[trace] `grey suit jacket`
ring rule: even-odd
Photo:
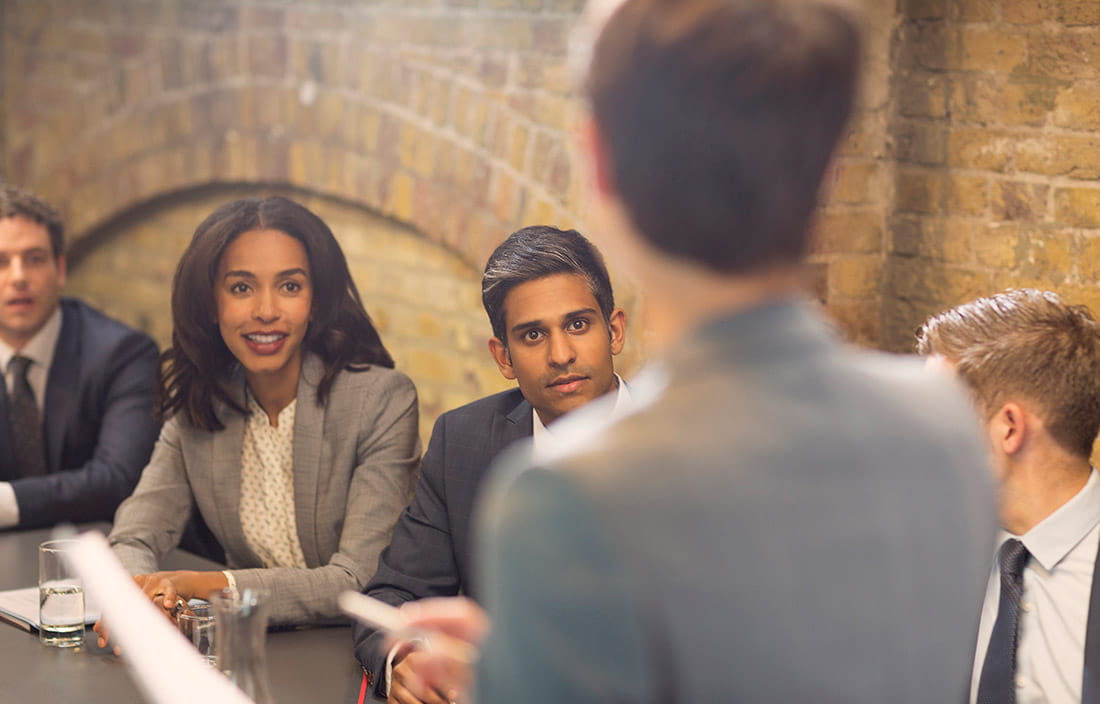
[[[961,701],[968,685],[973,643],[996,525],[991,478],[971,407],[954,384],[923,371],[915,360],[852,351],[840,345],[809,308],[787,300],[716,321],[693,334],[665,360],[668,383],[655,402],[609,429],[595,445],[544,467],[518,468],[492,475],[481,524],[481,596],[494,623],[478,668],[482,702],[707,702],[891,704]]]
[[[226,429],[212,433],[194,428],[178,416],[167,422],[134,494],[119,507],[109,541],[132,574],[156,571],[160,557],[175,547],[194,503],[223,547],[239,588],[261,588],[270,593],[272,624],[295,624],[343,621],[334,598],[344,589],[360,590],[374,572],[380,551],[388,544],[396,518],[413,496],[419,457],[417,396],[412,383],[403,373],[380,367],[339,373],[324,407],[316,403],[316,388],[324,371],[319,359],[307,355],[300,375],[294,437],[294,498],[299,538],[308,569],[265,568],[247,545],[239,517],[242,440],[246,417],[229,411],[222,414]]]

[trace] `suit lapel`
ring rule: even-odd
[[[1082,704],[1100,704],[1100,548],[1099,546],[1094,567],[1089,609],[1087,618],[1082,690]]]
[[[6,380],[0,373],[0,481],[6,481],[17,478],[16,468],[16,461],[14,455],[14,440],[11,436],[11,425],[8,413],[8,401],[6,389]]]
[[[225,545],[239,546],[242,551],[249,551],[240,518],[241,488],[241,462],[246,416],[229,409],[223,409],[221,418],[225,426],[224,430],[204,434],[210,439],[207,459],[209,463],[218,518],[226,535]],[[239,376],[234,376],[231,390],[237,402],[247,409],[244,393],[244,380]],[[259,560],[253,556],[257,565]]]
[[[44,424],[44,440],[47,456],[47,472],[60,471],[65,435],[69,431],[68,422],[72,418],[78,392],[82,361],[81,349],[82,329],[80,317],[68,306],[62,305],[62,325],[48,374],[43,415],[51,421]]]
[[[293,434],[293,478],[296,527],[306,565],[316,566],[321,564],[319,543],[320,533],[315,527],[317,522],[316,512],[318,484],[321,480],[325,408],[317,403],[316,396],[318,386],[324,373],[324,367],[320,360],[312,355],[305,355],[297,389],[294,433]]]
[[[522,394],[517,393],[518,401],[514,407],[504,415],[505,423],[494,423],[494,434],[491,445],[493,454],[497,454],[516,441],[523,438],[533,436],[533,408],[522,396]]]

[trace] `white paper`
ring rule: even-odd
[[[0,591],[0,611],[37,629],[40,625],[39,620],[39,587],[29,587],[11,590]],[[85,625],[93,625],[99,618],[100,614],[98,609],[85,594]]]
[[[199,654],[140,590],[110,549],[105,537],[100,533],[90,532],[78,536],[76,548],[67,554],[73,568],[83,579],[86,591],[100,606],[104,618],[110,629],[111,639],[122,649],[122,657],[130,667],[146,700],[155,704],[248,704],[252,701],[223,675],[209,666]]]

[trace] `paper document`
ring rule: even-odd
[[[248,704],[252,701],[227,678],[209,665],[141,591],[116,558],[102,534],[90,532],[78,536],[76,548],[68,554],[73,567],[83,580],[86,592],[99,604],[104,618],[110,629],[112,641],[122,649],[122,656],[133,672],[136,683],[147,701],[156,704]]]
[[[12,590],[0,591],[0,620],[11,624],[30,632],[37,632],[39,625],[39,591],[37,587],[30,587]],[[86,597],[85,610],[85,625],[93,625],[99,618],[99,611]]]

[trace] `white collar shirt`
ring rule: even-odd
[[[544,452],[560,443],[562,435],[557,429],[560,421],[574,414],[570,413],[550,424],[556,430],[552,430],[542,423],[537,411],[533,411],[532,430],[532,436],[533,448],[535,452]],[[615,377],[618,383],[614,396],[614,403],[607,417],[608,421],[612,422],[627,413],[631,407],[631,392],[623,379],[617,373]],[[604,402],[613,394],[609,393],[593,402]]]
[[[1086,484],[1074,497],[1021,537],[1001,531],[997,548],[1010,538],[1017,537],[1032,555],[1023,572],[1023,594],[1021,598],[1017,652],[1017,704],[1081,702],[1085,640],[1093,575],[1100,537],[1100,475],[1094,467]],[[995,559],[981,614],[972,678],[970,700],[975,703],[982,668],[999,607],[1000,572]]]
[[[28,381],[34,393],[36,405],[43,414],[45,396],[49,369],[54,357],[56,347],[61,331],[62,315],[59,307],[49,316],[41,329],[19,350],[15,350],[0,340],[0,368],[4,373],[7,393],[13,392],[14,374],[10,363],[13,356],[18,354],[33,361],[27,371]]]

